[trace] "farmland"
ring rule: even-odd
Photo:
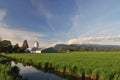
[[[68,73],[77,76],[85,77],[89,77],[90,79],[103,80],[120,80],[120,52],[74,52],[70,53],[61,53],[41,54],[6,54],[4,55],[15,59],[16,59],[21,62],[30,64],[35,65],[39,67],[44,67],[44,68],[51,67],[53,67],[48,69],[50,69],[54,68],[55,71],[59,71],[64,73]],[[47,67],[46,66],[47,64]]]

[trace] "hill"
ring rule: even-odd
[[[58,51],[66,50],[70,49],[68,50],[76,51],[80,51],[84,50],[91,51],[95,50],[100,51],[120,51],[120,45],[105,45],[91,44],[73,44],[69,45],[65,44],[58,44],[54,46],[54,49]]]

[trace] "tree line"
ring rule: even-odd
[[[14,45],[12,44],[10,40],[0,40],[0,53],[25,53],[25,50],[29,47],[28,44],[27,40],[25,40],[23,41],[23,45],[21,46],[20,47],[18,43],[17,43]]]

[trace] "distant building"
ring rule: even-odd
[[[37,41],[34,43],[34,47],[39,48],[39,43]]]
[[[42,49],[43,48],[39,48],[39,43],[36,41],[34,44],[34,46],[31,50],[30,52],[33,53],[41,53]]]

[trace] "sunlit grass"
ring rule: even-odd
[[[71,53],[61,53],[55,54],[57,53],[46,54],[48,53],[44,54],[8,54],[6,55],[14,58],[15,58],[19,60],[21,59],[27,62],[28,61],[29,63],[30,59],[33,63],[34,64],[42,63],[43,66],[46,62],[52,63],[52,64],[55,68],[57,64],[58,66],[59,64],[58,68],[61,69],[65,66],[66,66],[67,70],[69,70],[70,73],[72,73],[74,68],[77,67],[76,70],[76,72],[80,75],[82,75],[82,73],[80,72],[84,71],[86,75],[89,75],[91,77],[96,77],[98,75],[101,80],[111,80],[109,79],[114,80],[112,79],[117,80],[119,80],[120,76],[120,52],[73,52]]]

